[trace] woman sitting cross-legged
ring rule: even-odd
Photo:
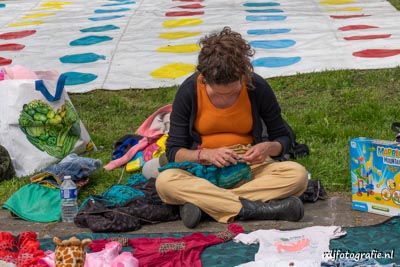
[[[274,93],[267,82],[254,72],[250,60],[254,53],[247,41],[237,32],[232,31],[229,27],[224,27],[222,31],[205,36],[200,41],[201,50],[198,56],[197,71],[182,83],[176,94],[171,112],[169,136],[166,142],[166,154],[169,163],[175,164],[177,168],[168,168],[160,172],[156,181],[156,188],[161,200],[168,204],[180,205],[180,215],[186,227],[193,228],[199,224],[203,211],[218,222],[227,223],[237,218],[244,220],[280,220],[297,221],[303,218],[304,212],[302,201],[298,198],[307,188],[307,170],[301,165],[292,161],[279,161],[287,151],[290,143],[289,133],[281,114],[281,110]],[[245,163],[249,170],[249,176],[228,187],[223,187],[184,168],[179,168],[185,163],[194,163],[223,170],[231,166],[240,167]],[[267,135],[263,134],[265,125]]]

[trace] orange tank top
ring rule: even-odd
[[[202,78],[200,74],[197,80],[197,94],[198,110],[194,126],[196,131],[201,135],[202,142],[201,147],[204,148],[216,148],[241,144],[245,145],[253,143],[253,138],[251,134],[253,123],[251,105],[245,84],[242,85],[241,91],[239,97],[233,105],[227,108],[221,109],[214,106],[210,100],[207,93],[205,84],[201,80]]]

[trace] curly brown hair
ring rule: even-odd
[[[197,70],[203,75],[205,83],[213,84],[226,84],[243,79],[245,79],[245,83],[251,86],[253,68],[250,59],[255,53],[249,44],[239,33],[232,31],[230,27],[226,26],[220,33],[213,33],[200,39],[199,43],[201,50],[198,56],[198,61]]]

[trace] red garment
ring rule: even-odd
[[[15,237],[7,232],[0,232],[0,260],[13,263],[18,267],[38,267],[44,265],[37,265],[37,261],[41,258],[45,256],[44,252],[40,248],[40,243],[37,239],[36,233],[32,232],[23,232],[19,235]]]
[[[181,238],[135,238],[127,240],[127,244],[132,246],[134,249],[133,256],[139,260],[139,267],[201,267],[202,264],[200,255],[205,248],[209,246],[229,241],[238,234],[243,232],[242,226],[235,224],[228,224],[228,231],[207,235],[197,232]],[[105,240],[94,240],[89,247],[92,251],[100,250],[104,247],[105,243],[112,241],[112,239],[107,239]]]

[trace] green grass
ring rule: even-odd
[[[297,160],[309,170],[313,179],[320,179],[328,191],[351,191],[349,163],[349,139],[356,137],[363,136],[388,140],[394,140],[395,134],[390,128],[392,122],[400,120],[400,113],[398,97],[400,93],[400,67],[391,69],[373,70],[349,70],[331,71],[268,79],[277,96],[282,108],[284,117],[296,131],[298,141],[307,144],[311,151],[311,156]],[[135,90],[131,89],[115,91],[97,90],[83,94],[69,94],[73,103],[96,145],[98,150],[82,156],[101,159],[104,165],[110,161],[112,150],[112,145],[117,139],[126,134],[135,132],[142,122],[158,108],[172,102],[177,88],[171,87],[151,90]],[[80,196],[81,200],[92,194],[98,194],[103,192],[111,185],[118,182],[121,174],[121,168],[109,172],[102,170],[90,177],[90,183],[81,190]],[[0,203],[6,201],[12,193],[30,180],[26,178],[14,179],[0,183]],[[130,174],[124,173],[123,183]]]
[[[400,0],[388,0],[388,2],[392,4],[397,10],[400,10]]]

